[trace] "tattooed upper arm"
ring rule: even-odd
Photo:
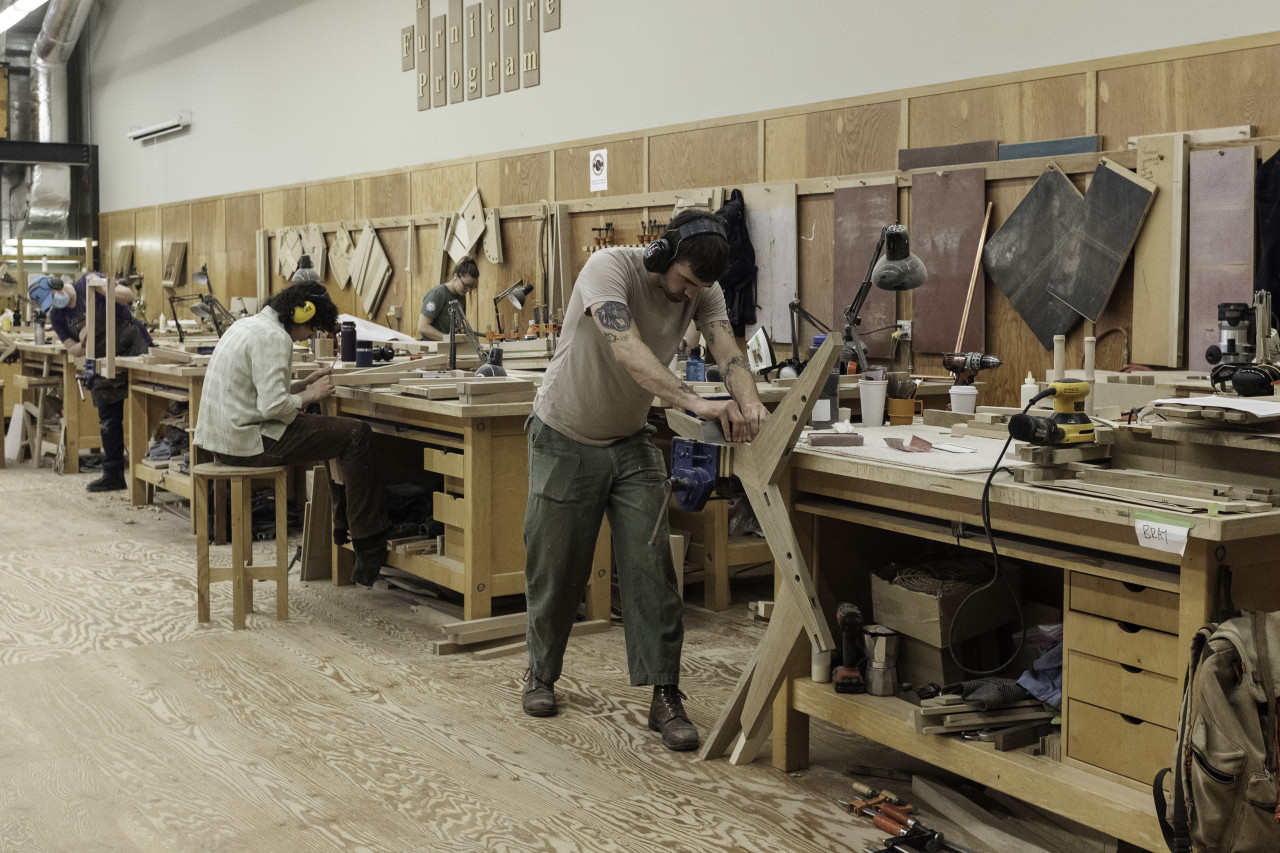
[[[632,325],[632,319],[631,314],[626,304],[618,301],[608,301],[593,307],[593,314],[598,323],[603,327],[618,332],[624,332],[629,331]]]
[[[717,335],[721,334],[725,335],[728,340],[734,340],[734,336],[732,327],[728,321],[721,320],[709,323],[701,330],[707,339],[709,345],[713,344],[717,339]]]

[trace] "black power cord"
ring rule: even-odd
[[[963,598],[953,613],[947,636],[947,644],[952,661],[964,672],[971,675],[987,676],[1000,673],[1014,661],[1021,652],[1026,640],[1026,630],[1025,619],[1020,601],[1005,577],[1005,583],[1016,609],[1019,628],[1019,638],[1012,654],[993,669],[984,670],[972,669],[961,662],[955,653],[954,638],[955,626],[966,605],[977,595],[989,589],[1003,577],[999,555],[992,530],[990,512],[990,489],[993,478],[1001,470],[1012,473],[1010,469],[1000,465],[1013,439],[1011,434],[1002,447],[992,468],[985,481],[981,498],[981,514],[984,530],[993,558],[993,570],[991,579],[975,588]],[[1024,416],[1037,401],[1056,395],[1056,389],[1051,387],[1034,396],[1021,411]]]

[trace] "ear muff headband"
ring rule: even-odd
[[[715,234],[728,241],[725,230],[718,220],[710,218],[699,218],[678,228],[666,231],[663,236],[646,246],[643,257],[643,264],[646,270],[657,273],[664,273],[673,262],[683,241],[697,235],[706,233]]]
[[[302,305],[295,308],[293,314],[293,322],[300,325],[308,322],[316,315],[316,305],[311,301],[307,301]]]

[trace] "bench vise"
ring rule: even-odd
[[[712,444],[676,437],[671,440],[671,471],[670,482],[672,492],[680,509],[687,512],[696,512],[703,509],[715,490],[719,477],[719,447]]]

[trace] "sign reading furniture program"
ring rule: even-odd
[[[401,71],[414,72],[419,111],[536,86],[540,83],[541,47],[539,34],[560,29],[560,0],[485,0],[464,6],[464,0],[435,0],[436,14],[433,18],[431,0],[414,0],[416,12],[415,23],[400,30]]]

